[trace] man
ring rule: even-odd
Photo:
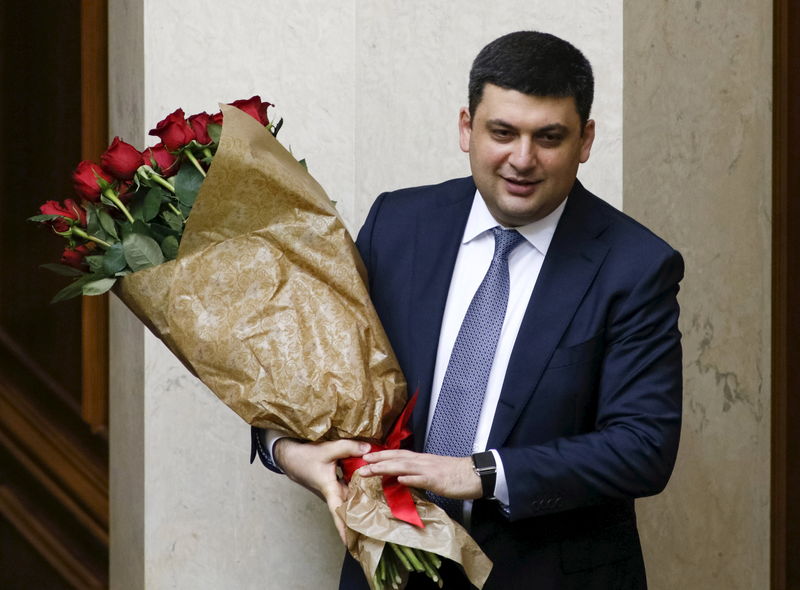
[[[464,522],[495,565],[485,589],[646,589],[633,499],[661,492],[671,474],[678,446],[681,411],[681,356],[676,295],[684,267],[680,255],[648,230],[588,192],[576,179],[578,167],[589,158],[596,127],[589,117],[594,81],[588,60],[569,43],[545,33],[517,32],[498,38],[479,53],[470,72],[469,106],[459,113],[460,148],[469,154],[472,177],[380,195],[356,241],[368,269],[371,296],[412,390],[419,389],[420,397],[414,417],[415,450],[366,453],[362,476],[398,475],[401,483],[429,491],[439,504]],[[335,460],[367,451],[355,440],[306,445],[284,437],[274,442],[274,459],[291,478],[324,497],[333,511],[346,492],[335,476]],[[347,560],[341,588],[368,587],[353,560]],[[446,588],[470,588],[455,566],[446,573]],[[411,580],[409,588],[428,587],[422,578]]]

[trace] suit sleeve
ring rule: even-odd
[[[683,275],[683,260],[677,252],[672,251],[649,267],[607,321],[606,345],[601,362],[595,397],[597,405],[595,427],[591,432],[552,440],[542,445],[499,448],[506,473],[510,496],[509,517],[513,520],[595,504],[608,499],[635,498],[659,493],[666,486],[675,462],[679,439],[682,405],[682,359],[678,326],[678,284]]]

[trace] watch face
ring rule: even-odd
[[[496,470],[496,465],[493,453],[486,451],[487,452],[476,453],[472,455],[473,462],[477,471],[481,474],[484,472],[492,472]]]

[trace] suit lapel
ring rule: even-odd
[[[597,214],[591,202],[593,198],[576,182],[547,253],[519,331],[511,356],[489,438],[487,448],[497,448],[504,443],[528,401],[534,393],[543,372],[607,254],[608,247],[596,238],[609,223],[605,216]]]
[[[413,431],[420,434],[415,437],[415,448],[422,450],[430,400],[433,375],[443,315],[456,258],[475,192],[475,185],[470,178],[456,184],[436,208],[426,210],[418,215],[414,247],[414,259],[411,290],[410,330],[413,347],[412,357],[413,377],[409,384],[410,394],[418,388],[419,396],[413,416]]]

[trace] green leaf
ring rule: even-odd
[[[103,261],[104,255],[93,255],[85,257],[85,261],[88,263],[90,272],[93,273],[97,273],[101,271],[103,266]]]
[[[171,211],[167,210],[162,213],[163,218],[170,228],[178,232],[182,230],[183,224],[181,217]]]
[[[127,263],[124,254],[122,243],[118,242],[108,249],[103,257],[102,269],[105,275],[113,275],[116,273],[125,269]]]
[[[174,184],[177,197],[181,203],[189,206],[193,205],[200,187],[204,178],[196,168],[188,163],[184,163],[174,179]]]
[[[97,207],[93,204],[89,203],[86,203],[85,206],[87,213],[87,232],[91,235],[96,235],[100,229],[100,225],[97,211],[98,211]]]
[[[270,124],[269,129],[275,138],[283,125],[283,118],[281,117],[279,121],[274,125]]]
[[[134,232],[126,236],[123,240],[122,244],[125,260],[133,272],[146,268],[160,264],[164,261],[164,256],[158,243],[151,238],[143,234]]]
[[[36,215],[28,218],[27,220],[34,222],[43,222],[63,217],[59,215],[43,214],[39,214],[41,215]]]
[[[307,163],[304,157],[303,159],[299,160],[299,164],[303,166],[307,171],[308,169]]]
[[[134,233],[140,234],[145,236],[152,237],[148,224],[140,220],[135,220],[132,229]]]
[[[122,241],[124,242],[126,236],[133,233],[133,227],[131,223],[126,220],[119,222],[120,233],[122,237]]]
[[[51,304],[68,299],[81,295],[83,286],[88,283],[102,277],[92,274],[87,274],[80,278],[79,278],[63,289],[58,292],[51,300]]]
[[[116,229],[116,223],[109,213],[104,210],[100,210],[97,212],[100,225],[107,234],[115,239],[120,240]]]
[[[152,236],[156,241],[161,242],[168,236],[174,236],[179,240],[180,232],[161,224],[162,223],[151,222],[149,228]]]
[[[165,238],[161,243],[161,248],[164,255],[167,260],[172,260],[176,258],[178,253],[179,245],[177,238],[171,235]]]
[[[111,240],[110,239],[109,237],[103,229],[98,229],[94,234],[94,236],[102,240],[107,242]]]
[[[53,263],[46,263],[48,264],[39,265],[43,268],[64,276],[80,276],[86,274],[80,270],[73,267],[61,264]]]
[[[106,205],[115,209],[117,209],[117,205],[103,194],[101,194],[101,198],[100,199],[102,203]]]
[[[219,144],[220,139],[221,135],[222,127],[220,124],[213,123],[209,123],[206,128],[207,132],[209,136],[215,144]]]
[[[96,280],[83,285],[82,290],[83,295],[91,296],[95,295],[99,295],[108,291],[115,283],[117,279],[115,278],[101,278],[103,279]]]
[[[159,187],[152,187],[147,193],[144,198],[142,211],[143,215],[143,219],[146,223],[152,220],[158,215],[162,203],[168,199],[168,197],[164,191],[164,190]]]

